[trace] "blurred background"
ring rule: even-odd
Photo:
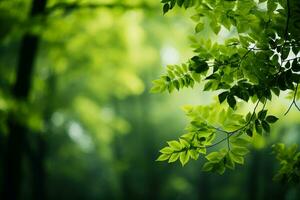
[[[164,146],[166,141],[175,139],[183,133],[187,120],[180,108],[184,105],[208,104],[212,102],[214,94],[201,92],[202,86],[170,94],[150,94],[151,82],[163,72],[166,65],[184,62],[193,54],[188,35],[192,35],[194,25],[190,18],[192,11],[176,10],[163,17],[160,0],[0,0],[0,163],[1,199],[63,199],[82,200],[111,199],[192,199],[218,199],[222,200],[231,199],[299,199],[300,193],[299,186],[282,185],[271,180],[278,166],[271,152],[270,145],[280,140],[288,144],[300,143],[300,123],[299,114],[293,109],[286,117],[282,116],[289,104],[289,100],[276,98],[268,108],[282,119],[274,125],[270,135],[258,138],[244,166],[240,166],[234,171],[227,171],[223,176],[201,172],[203,159],[189,162],[184,168],[179,163],[171,164],[155,162],[160,148]]]

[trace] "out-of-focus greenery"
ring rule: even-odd
[[[32,4],[32,0],[1,0],[0,5],[0,148],[0,176],[2,181],[5,150],[9,133],[8,122],[11,118],[26,127],[27,144],[30,151],[23,149],[21,184],[21,199],[34,199],[36,185],[32,184],[36,178],[44,178],[46,199],[284,199],[297,199],[297,188],[285,186],[272,182],[272,174],[276,167],[274,158],[270,156],[271,149],[264,149],[264,143],[278,140],[275,135],[280,135],[286,143],[299,141],[299,125],[295,113],[290,112],[285,121],[280,122],[270,136],[271,140],[258,139],[255,152],[246,158],[248,168],[238,168],[234,173],[230,172],[221,177],[217,175],[205,174],[200,169],[202,160],[190,163],[184,168],[178,165],[172,166],[155,162],[159,149],[165,141],[178,136],[177,131],[183,129],[186,120],[178,108],[184,104],[206,104],[212,101],[210,93],[197,94],[188,89],[180,94],[156,96],[149,93],[151,82],[163,70],[162,65],[180,63],[192,55],[189,45],[188,35],[194,28],[186,18],[191,13],[178,10],[173,14],[163,17],[159,1],[144,0],[127,1],[111,0],[77,1],[67,0],[61,1],[49,0],[44,15],[28,19],[28,14]],[[28,101],[17,100],[12,94],[12,88],[16,79],[16,68],[19,57],[20,42],[24,34],[29,33],[37,35],[40,39]],[[35,160],[31,156],[36,154],[42,154],[40,161],[45,172],[44,177],[37,177]],[[285,108],[282,103],[273,110],[279,113]],[[42,150],[38,147],[41,136],[45,144]]]

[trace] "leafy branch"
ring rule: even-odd
[[[298,90],[298,87],[299,83],[297,83],[296,88],[294,92],[294,95],[292,101],[287,110],[284,114],[285,115],[287,115],[291,109],[294,104],[295,106],[298,110],[299,111],[300,111],[300,107],[298,106],[296,102],[296,98]]]
[[[168,141],[168,146],[162,149],[158,161],[164,161],[175,162],[178,158],[183,166],[191,159],[197,159],[200,154],[206,154],[208,150],[226,141],[228,147],[214,150],[204,157],[208,160],[203,167],[203,171],[212,171],[221,174],[227,169],[234,169],[235,164],[243,164],[245,155],[249,152],[247,146],[253,135],[271,132],[271,124],[276,122],[278,118],[272,115],[267,115],[266,103],[272,100],[273,95],[280,96],[281,91],[290,90],[294,92],[292,101],[285,114],[289,112],[293,105],[300,111],[300,107],[296,103],[300,76],[299,37],[300,27],[289,25],[295,22],[298,16],[299,1],[295,0],[280,1],[276,0],[266,0],[267,10],[259,9],[259,2],[253,0],[247,1],[247,6],[237,1],[214,1],[210,2],[204,1],[180,0],[162,0],[164,14],[176,6],[188,8],[194,7],[196,12],[191,18],[197,23],[195,27],[195,37],[192,38],[195,55],[187,65],[188,73],[197,73],[199,80],[192,82],[182,81],[187,74],[181,73],[174,73],[182,68],[175,65],[167,69],[167,73],[154,82],[153,91],[158,92],[167,91],[172,92],[172,87],[178,90],[184,87],[193,87],[194,82],[200,82],[200,77],[204,76],[204,91],[214,91],[223,90],[218,94],[219,107],[215,105],[206,107],[196,106],[188,108],[186,112],[191,121],[187,127],[187,133],[181,136],[178,141]],[[231,31],[233,26],[237,33],[228,36],[223,43],[212,43],[206,32],[204,37],[201,33],[207,26],[218,38],[222,26]],[[245,116],[233,113],[238,108],[237,98],[247,102],[251,100],[256,103],[254,110]],[[220,106],[227,99],[228,110],[221,110]],[[219,139],[214,139],[219,132],[227,135]],[[263,103],[261,110],[257,113],[258,103]],[[292,51],[295,57],[288,57]],[[214,126],[215,122],[219,126]]]

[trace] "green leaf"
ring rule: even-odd
[[[229,93],[228,91],[224,91],[226,92],[222,92],[222,93],[218,95],[218,97],[220,104],[225,101],[225,100],[227,97]]]
[[[182,145],[177,141],[174,140],[172,141],[167,142],[170,147],[174,150],[177,151],[182,149]]]
[[[258,117],[260,120],[264,120],[266,116],[267,112],[267,110],[262,110],[258,113]]]
[[[249,151],[246,147],[239,146],[235,146],[237,147],[232,148],[231,152],[232,150],[232,154],[233,153],[236,155],[244,156],[245,155],[250,152]]]
[[[222,157],[220,153],[218,152],[213,152],[211,153],[205,157],[206,159],[212,162],[218,162],[221,158]]]
[[[214,139],[216,134],[214,133],[210,134],[206,139],[206,145],[211,143]]]
[[[267,8],[269,13],[272,13],[274,10],[275,12],[275,10],[277,7],[277,5],[274,0],[268,0],[267,3]]]
[[[288,56],[290,51],[290,49],[289,48],[283,48],[281,57],[283,57],[281,58],[285,60]]]
[[[251,129],[249,128],[247,129],[246,130],[246,134],[251,137],[253,136],[253,132],[251,127]]]
[[[217,23],[211,22],[210,25],[213,31],[217,36],[220,31],[221,29],[221,26]]]
[[[163,14],[165,14],[169,11],[170,7],[170,6],[167,2],[165,5],[164,3],[163,10]]]
[[[226,159],[225,166],[230,169],[234,169],[235,168],[235,164],[231,156],[232,155],[228,153],[227,155],[226,153],[225,161]]]
[[[195,28],[195,32],[197,33],[201,32],[204,28],[204,23],[201,22],[197,24]]]
[[[184,0],[184,5],[183,3],[184,7],[185,8],[187,9],[189,7],[192,0]]]
[[[261,124],[257,118],[255,121],[255,127],[256,131],[258,134],[262,134],[262,128]]]
[[[179,153],[172,153],[170,157],[168,162],[171,163],[176,161],[176,159],[177,161],[180,155]]]
[[[176,2],[176,0],[171,0],[170,5],[170,9],[171,9],[175,6]]]
[[[199,154],[197,150],[193,149],[192,149],[190,150],[189,151],[190,157],[195,160],[197,160],[199,156]]]
[[[171,154],[173,151],[174,150],[170,147],[166,147],[160,150],[160,152],[164,154]]]
[[[234,162],[240,164],[244,164],[244,158],[242,156],[234,154],[235,153],[230,152],[229,153],[231,157]]]
[[[235,138],[235,137],[232,138],[230,138],[230,142],[232,145],[241,146],[245,146],[251,143],[246,139],[239,137]]]
[[[195,134],[196,133],[191,132],[189,133],[187,133],[181,136],[181,138],[185,138],[183,139],[187,140],[191,141]]]
[[[233,95],[228,95],[227,98],[227,102],[232,109],[234,109],[236,105],[236,101]]]
[[[269,123],[275,123],[278,119],[276,116],[270,115],[266,117],[266,121]]]
[[[207,162],[203,165],[202,170],[207,172],[212,170],[214,165],[215,164],[211,162]]]
[[[177,0],[177,3],[179,7],[183,7],[182,6],[184,2],[184,0]]]
[[[224,174],[225,170],[225,168],[224,164],[219,163],[216,165],[216,169],[215,169],[217,173],[221,175]]]
[[[270,132],[270,126],[267,122],[263,120],[261,123],[264,130],[268,133]]]
[[[208,81],[205,85],[203,90],[206,91],[210,90],[212,88],[213,84],[213,82],[212,81]]]
[[[188,147],[191,145],[184,139],[179,139],[180,142],[183,147]]]
[[[300,62],[298,61],[297,63],[297,59],[294,59],[292,63],[292,70],[295,72],[300,72]]]
[[[276,88],[271,88],[272,92],[277,96],[281,95],[280,94],[280,89]]]
[[[169,159],[171,155],[169,154],[162,154],[155,160],[158,161],[164,161]]]
[[[198,152],[202,154],[206,154],[206,148],[200,148],[199,147]]]
[[[252,114],[249,112],[246,116],[246,120],[248,123],[251,119]]]
[[[200,14],[196,14],[192,16],[191,19],[196,22],[198,22],[200,19],[201,15]]]
[[[209,67],[206,61],[199,58],[199,57],[196,56],[191,59],[194,63],[191,65],[191,69],[197,73],[201,73],[206,72],[209,68]]]
[[[245,90],[240,90],[237,94],[236,92],[236,96],[245,101],[248,102],[249,98],[249,95],[247,91]]]
[[[189,159],[189,153],[186,151],[182,152],[180,154],[180,161],[183,167],[188,161]]]

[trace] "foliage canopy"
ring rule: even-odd
[[[255,135],[264,135],[271,131],[271,125],[279,119],[267,110],[268,104],[276,96],[283,95],[283,91],[287,91],[292,100],[285,114],[287,114],[293,106],[300,111],[297,101],[300,97],[298,89],[300,77],[300,33],[300,1],[296,0],[178,0],[162,0],[164,15],[175,6],[193,9],[192,20],[196,22],[194,35],[192,39],[192,45],[195,55],[182,65],[168,65],[165,73],[158,79],[153,81],[152,93],[177,90],[189,87],[193,88],[196,83],[205,83],[203,91],[218,91],[218,102],[208,106],[188,106],[184,109],[190,121],[186,129],[186,133],[177,140],[168,142],[168,146],[160,150],[161,155],[156,160],[174,162],[178,159],[183,166],[191,159],[198,159],[200,154],[204,154],[207,161],[203,167],[203,171],[211,171],[223,174],[226,169],[234,169],[236,164],[244,164],[244,158]],[[272,146],[281,164],[281,168],[275,178],[284,182],[289,181],[299,182],[300,157],[296,146],[287,149],[282,143]],[[253,110],[246,114],[239,114],[242,103],[253,104]],[[227,142],[225,149],[218,146]],[[207,149],[214,149],[207,155]],[[207,33],[214,36],[208,38]]]

